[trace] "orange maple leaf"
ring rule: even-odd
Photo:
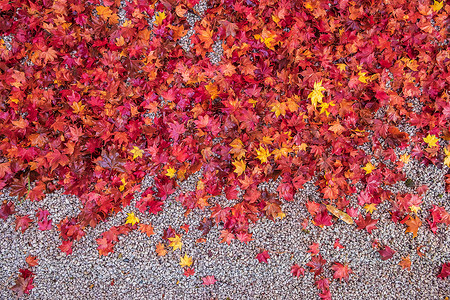
[[[167,250],[165,250],[164,244],[160,243],[159,242],[156,246],[156,252],[158,255],[159,256],[165,256],[167,254]]]
[[[154,234],[153,228],[152,224],[139,224],[139,231],[143,233],[147,234],[148,238],[149,237]]]
[[[399,265],[403,268],[401,269],[405,269],[410,270],[411,266],[411,261],[409,255],[407,257],[403,257],[401,261],[400,260]]]
[[[422,225],[422,223],[420,219],[416,216],[413,219],[410,215],[409,218],[406,222],[406,224],[408,227],[405,232],[405,233],[409,232],[413,233],[413,234],[414,239],[417,235],[418,228]]]

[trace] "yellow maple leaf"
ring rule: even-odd
[[[292,149],[284,147],[281,147],[283,148],[273,150],[272,153],[275,156],[274,159],[277,160],[282,157],[282,156],[287,157],[287,156],[292,150]]]
[[[155,18],[155,23],[159,26],[161,25],[163,21],[166,17],[166,16],[165,12],[157,12]]]
[[[341,71],[345,71],[347,66],[347,65],[343,63],[338,63],[340,64],[337,64],[338,69]]]
[[[430,148],[431,147],[437,146],[437,142],[440,140],[434,135],[432,135],[428,134],[426,138],[423,138],[424,142],[426,142]]]
[[[364,209],[366,210],[366,214],[368,211],[371,215],[377,208],[375,207],[378,206],[374,203],[369,203],[371,204],[366,204],[364,207]]]
[[[367,79],[371,78],[367,76],[364,76],[368,73],[364,72],[359,72],[358,74],[359,78],[358,78],[360,82],[365,83],[367,83]]]
[[[176,175],[176,171],[175,168],[171,167],[170,166],[167,170],[167,173],[165,175],[171,178],[172,178]]]
[[[280,218],[280,220],[284,218],[286,216],[285,213],[280,210],[277,214],[277,216],[275,217]]]
[[[120,191],[123,191],[126,185],[126,183],[125,178],[122,178],[121,180],[122,184],[119,188]]]
[[[265,145],[270,145],[272,144],[274,139],[268,136],[264,136],[262,139],[262,143],[267,144]]]
[[[431,9],[432,8],[434,12],[438,12],[439,10],[443,8],[444,4],[444,1],[438,2],[439,1],[434,1],[433,5],[430,5]]]
[[[143,155],[143,151],[136,146],[133,146],[133,149],[129,152],[133,154],[133,160],[137,158],[138,157],[142,157]]]
[[[260,150],[256,149],[257,155],[257,157],[261,162],[262,163],[268,162],[268,159],[266,159],[270,156],[270,152],[266,149],[261,146],[260,145]]]
[[[125,224],[128,224],[129,223],[134,226],[137,223],[139,223],[139,218],[134,215],[134,212],[130,212],[132,213],[128,213],[128,214]]]
[[[239,160],[240,159],[244,157],[245,157],[246,150],[242,148],[244,147],[244,146],[242,142],[239,138],[235,138],[230,144],[230,145],[233,149],[232,148],[229,152],[233,154],[235,158]]]
[[[332,101],[328,103],[321,103],[320,106],[321,107],[320,114],[324,113],[325,112],[327,116],[328,117],[330,113],[326,110],[331,106],[335,106],[335,105]]]
[[[81,101],[78,102],[73,102],[72,106],[73,110],[73,113],[78,114],[82,112],[84,110],[85,106],[84,104],[83,106]]]
[[[405,153],[406,154],[401,155],[400,157],[400,161],[401,161],[406,164],[410,161],[410,155],[409,155]]]
[[[246,167],[246,163],[242,160],[238,161],[235,161],[231,163],[237,168],[233,171],[236,173],[237,173],[239,177],[241,174],[245,172]]]
[[[370,174],[375,168],[371,163],[372,162],[368,162],[362,169],[366,171],[366,174]]]
[[[311,98],[311,101],[314,107],[315,108],[316,108],[318,103],[322,103],[322,100],[324,96],[322,92],[326,90],[322,85],[322,81],[320,81],[314,83],[314,88],[312,92],[308,95],[308,98]]]
[[[421,208],[418,206],[413,205],[409,207],[410,210],[417,215],[418,212]]]
[[[105,20],[107,20],[112,15],[112,11],[109,7],[101,6],[97,6],[96,8],[97,14]]]
[[[175,235],[175,237],[169,238],[168,239],[172,242],[168,245],[171,247],[173,247],[173,250],[181,249],[182,246],[181,237],[180,235]]]
[[[445,155],[446,155],[444,159],[444,164],[448,166],[449,168],[450,166],[450,151],[446,149],[444,149]]]
[[[283,103],[281,103],[277,101],[270,105],[272,107],[271,112],[274,112],[277,118],[281,115],[284,116],[285,116],[286,112],[286,105],[283,101]]]
[[[180,263],[179,263],[181,267],[189,267],[191,266],[193,262],[192,257],[187,256],[187,255],[186,253],[184,257],[180,257]]]

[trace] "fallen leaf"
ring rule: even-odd
[[[264,251],[258,254],[257,253],[256,260],[257,258],[260,263],[264,262],[267,263],[268,263],[268,258],[269,260],[270,256],[266,250],[264,250]]]
[[[335,272],[333,276],[335,279],[339,279],[340,281],[344,280],[348,282],[349,278],[349,274],[353,273],[353,272],[349,267],[347,264],[343,264],[336,262],[331,266],[331,270],[332,270]]]
[[[350,225],[354,223],[352,218],[346,213],[330,205],[326,205],[327,210],[335,216],[337,217],[341,220]]]
[[[181,267],[189,267],[191,266],[193,262],[192,257],[187,256],[187,255],[186,253],[184,257],[180,257],[180,263],[179,263]]]
[[[134,215],[134,212],[133,212],[126,214],[128,215],[126,220],[125,224],[130,224],[134,226],[137,223],[139,223],[139,218]]]
[[[160,243],[159,242],[156,246],[156,252],[158,256],[164,256],[168,253],[167,252],[165,249],[164,244]]]
[[[31,267],[37,266],[38,264],[38,259],[34,256],[29,255],[26,259],[26,263]]]
[[[411,262],[409,254],[407,257],[402,257],[402,259],[399,263],[399,265],[403,268],[401,269],[405,269],[410,270],[411,268]]]
[[[210,275],[202,278],[203,281],[203,285],[211,285],[215,284],[216,280],[217,281],[214,276]]]

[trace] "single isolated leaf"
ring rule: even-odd
[[[401,269],[405,269],[410,270],[411,268],[411,262],[409,254],[407,257],[402,257],[402,259],[399,263],[399,265],[403,268]]]
[[[175,237],[169,238],[168,239],[170,242],[169,246],[172,247],[173,247],[173,251],[178,250],[176,249],[181,249],[182,245],[181,239],[181,235],[175,235]]]
[[[165,249],[164,244],[160,243],[159,242],[156,246],[156,252],[158,256],[164,256],[168,253],[167,252]]]
[[[38,264],[38,259],[34,256],[29,255],[26,259],[26,263],[31,267],[37,266]]]
[[[319,243],[313,243],[313,244],[309,246],[309,250],[306,252],[311,253],[312,256],[317,255],[319,253],[319,249],[320,245]]]
[[[268,250],[264,250],[264,251],[258,254],[257,253],[256,260],[257,258],[260,263],[264,262],[267,263],[269,262],[267,261],[270,257],[270,256],[267,251]]]
[[[294,264],[291,268],[291,271],[292,275],[296,277],[303,276],[305,271],[304,268],[300,267],[298,264]]]
[[[347,264],[343,264],[335,262],[331,267],[331,269],[335,272],[333,276],[335,279],[339,279],[340,281],[344,280],[348,282],[349,278],[349,274],[353,273],[353,272],[349,267]]]
[[[210,275],[202,278],[203,282],[203,285],[212,285],[217,281],[213,275]]]
[[[439,278],[444,279],[448,277],[449,275],[450,277],[450,262],[443,264],[442,267],[441,272],[436,276]]]
[[[379,250],[378,251],[380,255],[382,260],[387,260],[393,257],[393,256],[396,252],[396,251],[392,249],[388,246],[384,246],[384,248]]]
[[[186,268],[184,272],[184,276],[188,277],[193,275],[195,274],[195,270],[192,268]]]
[[[154,234],[154,232],[152,224],[139,224],[139,231],[146,234],[149,237]]]
[[[417,237],[417,233],[418,229],[422,224],[421,220],[416,216],[413,219],[410,215],[409,218],[406,222],[406,224],[408,227],[405,232],[406,233],[410,232],[413,233],[413,238]]]
[[[134,215],[134,212],[130,212],[132,213],[128,213],[128,214],[125,224],[131,224],[133,226],[137,223],[139,223],[139,218]]]
[[[29,225],[32,221],[29,217],[29,215],[24,215],[26,216],[16,216],[15,227],[16,232],[20,227],[22,233],[23,233],[28,229]]]
[[[306,266],[310,267],[310,272],[313,272],[315,276],[315,277],[321,274],[323,270],[323,266],[325,265],[326,261],[320,254],[313,256],[311,260]]]
[[[377,229],[376,224],[378,221],[378,219],[372,219],[370,214],[366,214],[366,218],[363,218],[362,215],[360,215],[358,220],[355,221],[358,230],[362,229],[366,229],[370,235],[373,229]]]
[[[181,267],[189,267],[191,266],[193,262],[192,257],[187,256],[187,255],[186,253],[184,257],[180,257],[180,263],[179,263]]]

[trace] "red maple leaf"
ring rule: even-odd
[[[4,219],[5,220],[7,219],[9,215],[11,215],[15,213],[15,207],[13,202],[7,202],[5,201],[0,208],[0,218]]]
[[[326,209],[322,209],[321,210],[321,211],[315,215],[314,219],[313,221],[314,225],[321,227],[325,226],[329,226],[333,225],[332,220],[332,218],[330,214],[329,215]],[[325,208],[325,206],[323,207]]]
[[[303,276],[305,271],[304,268],[300,267],[298,264],[294,264],[291,268],[291,273],[296,277]]]
[[[449,275],[450,277],[450,263],[445,263],[442,265],[441,272],[436,276],[439,278],[444,279],[448,277]]]
[[[187,277],[191,276],[195,274],[195,270],[192,268],[186,268],[183,274]]]
[[[311,248],[306,252],[311,253],[312,256],[316,255],[320,252],[319,251],[320,244],[316,243],[314,243],[308,247]]]
[[[258,254],[257,253],[256,260],[257,258],[260,263],[264,262],[267,263],[269,262],[267,261],[270,257],[269,252],[268,254],[267,250],[264,250],[264,251]]]
[[[336,262],[331,266],[331,269],[335,272],[333,276],[336,279],[348,281],[349,279],[349,274],[353,273],[353,271],[349,268],[347,264],[343,264]]]
[[[29,217],[29,215],[24,215],[26,216],[16,216],[15,227],[16,232],[20,227],[23,234],[29,226],[29,225],[32,221]]]
[[[71,241],[63,241],[61,246],[59,246],[59,249],[68,255],[72,254],[72,246],[73,242]]]
[[[213,275],[210,275],[202,278],[203,282],[203,285],[211,285],[215,284],[216,280],[217,281]]]
[[[27,269],[20,269],[19,272],[21,273],[16,280],[15,284],[13,287],[9,288],[16,293],[18,297],[21,297],[25,294],[29,294],[30,291],[34,288],[33,283],[34,277],[34,273]]]
[[[378,228],[374,225],[378,222],[378,219],[372,219],[370,214],[368,212],[366,215],[366,218],[363,218],[362,215],[360,215],[358,220],[357,220],[354,222],[358,225],[357,229],[359,230],[362,229],[366,229],[370,235],[372,231],[373,230]]]
[[[383,249],[378,250],[378,251],[380,255],[382,260],[387,260],[393,257],[393,256],[396,252],[396,251],[391,249],[390,247],[386,245]]]
[[[309,271],[314,273],[315,277],[321,274],[323,270],[323,267],[327,261],[319,254],[312,257],[310,262],[305,266],[307,266],[311,268]]]

